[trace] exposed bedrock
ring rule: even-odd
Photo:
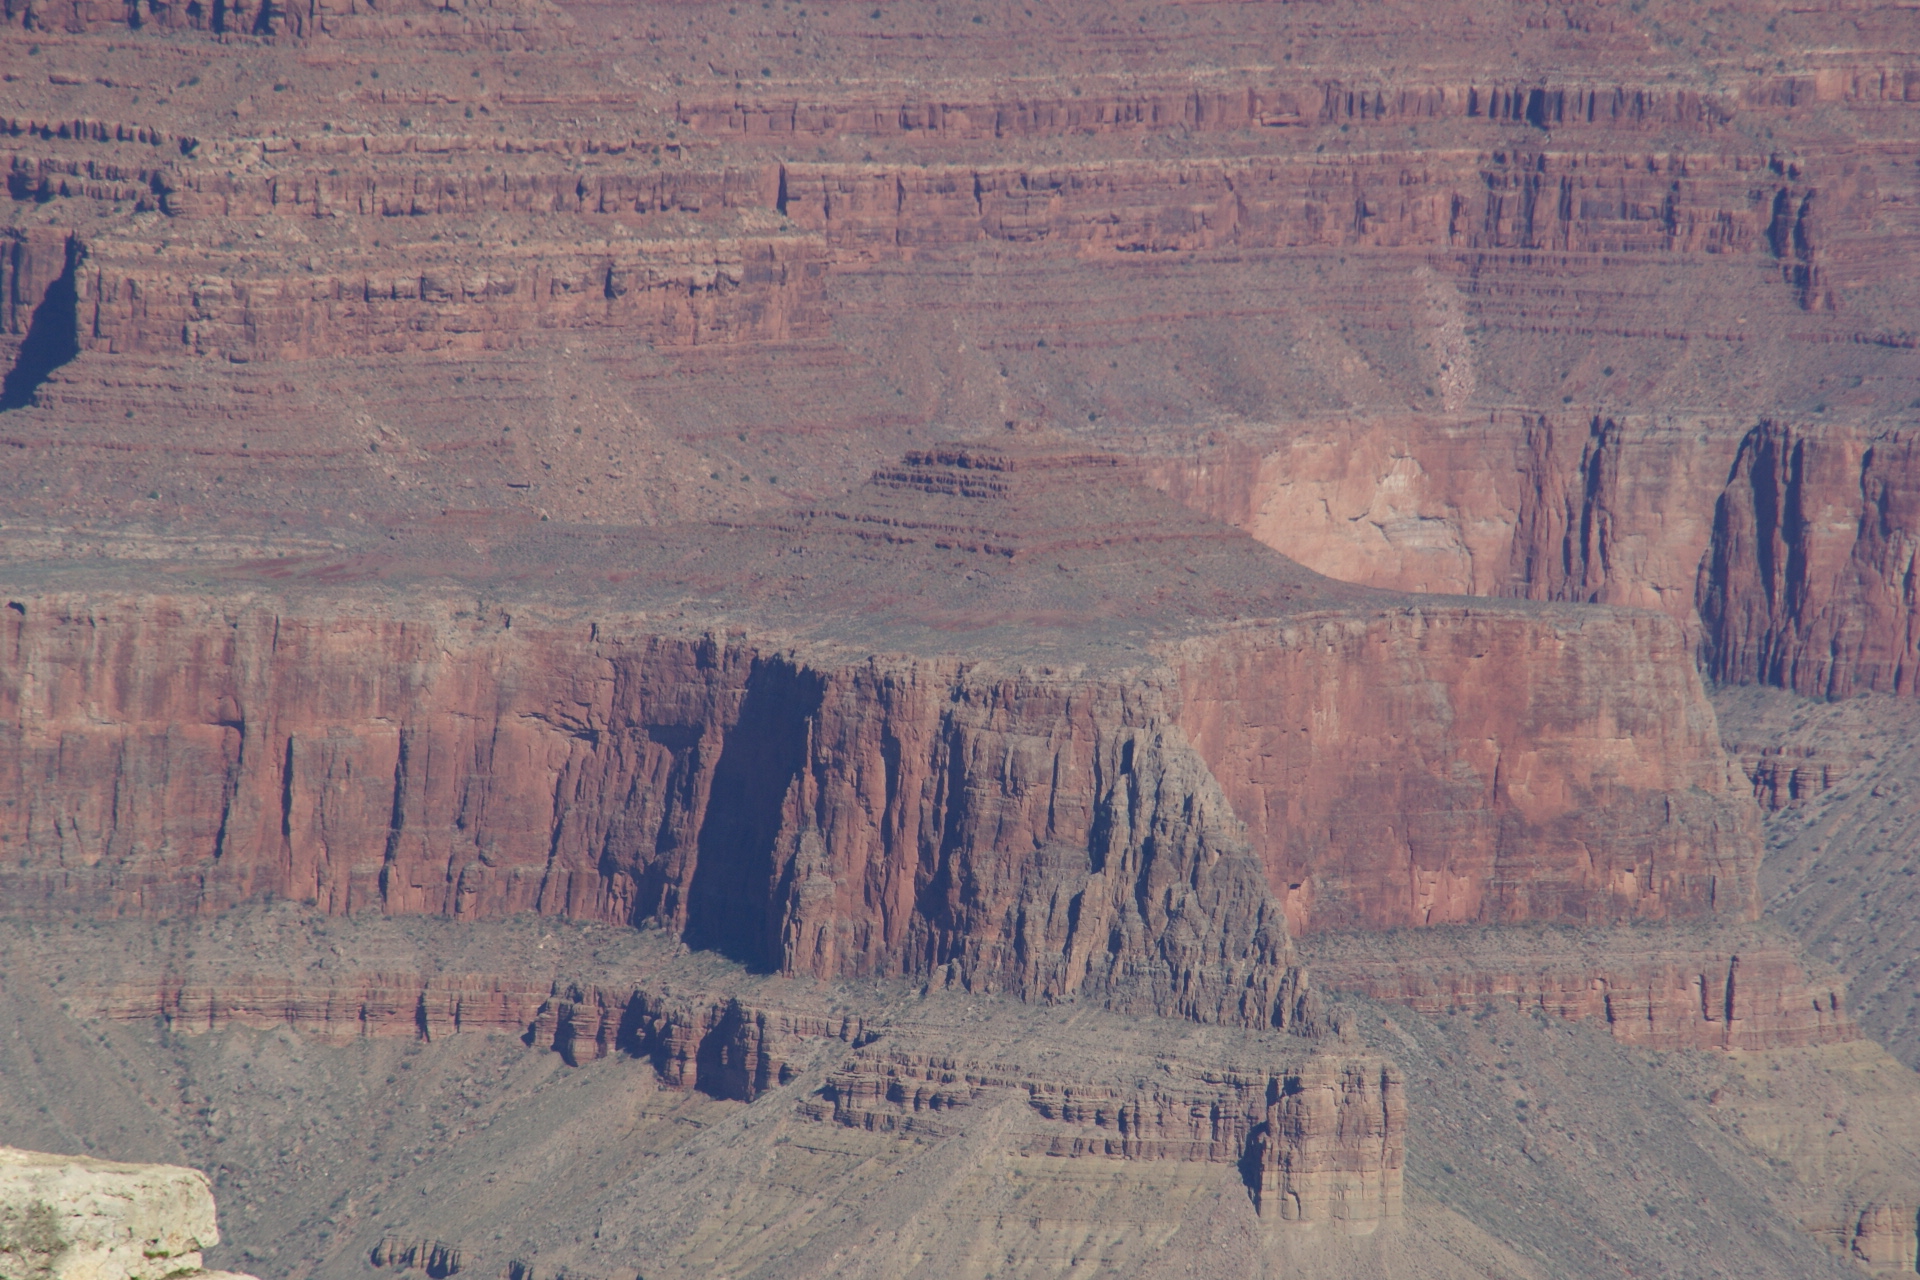
[[[0,21],[32,32],[76,34],[91,33],[178,35],[196,32],[223,42],[239,38],[305,38],[328,37],[379,40],[405,39],[449,47],[522,47],[535,42],[535,33],[564,31],[572,25],[564,13],[544,0],[463,0],[433,5],[419,0],[375,7],[355,2],[278,5],[269,0],[240,0],[212,5],[152,0],[144,7],[100,3],[96,0],[7,0],[0,8]]]
[[[1192,1064],[1163,1064],[1158,1082],[1127,1087],[1103,1081],[1037,1077],[1014,1067],[970,1062],[939,1054],[874,1051],[855,1055],[830,1077],[820,1099],[802,1106],[809,1117],[871,1131],[938,1136],[952,1129],[958,1115],[1008,1092],[1024,1099],[1030,1113],[1015,1140],[1022,1155],[1239,1164],[1260,1216],[1297,1224],[1328,1224],[1361,1234],[1402,1217],[1406,1114],[1405,1083],[1392,1063],[1368,1056],[1318,1055],[1281,1071],[1192,1070]]]
[[[543,984],[495,974],[339,973],[324,981],[242,974],[198,980],[121,981],[96,990],[91,998],[100,1017],[143,1024],[158,1019],[180,1034],[201,1034],[233,1027],[290,1028],[314,1040],[337,1042],[366,1037],[410,1037],[429,1041],[459,1034],[513,1034],[534,1048],[556,1052],[574,1066],[619,1052],[652,1060],[664,1085],[747,1101],[794,1076],[788,1061],[801,1041],[824,1038],[856,1044],[864,1031],[860,1018],[811,1008],[764,1007],[722,993],[675,994],[666,983],[620,989],[590,984]]]
[[[1767,683],[1809,696],[1839,699],[1865,690],[1912,695],[1920,683],[1920,596],[1916,590],[1916,552],[1920,550],[1920,455],[1913,431],[1838,431],[1764,422],[1745,438],[1716,507],[1712,544],[1700,575],[1700,611],[1707,628],[1706,658],[1711,675],[1730,683]]]
[[[824,977],[945,972],[970,987],[1050,1000],[1092,991],[1119,1005],[1268,1026],[1307,1017],[1282,909],[1302,928],[1522,921],[1606,922],[1751,914],[1755,808],[1729,772],[1678,629],[1657,614],[1457,605],[1315,614],[1184,641],[1172,663],[1111,676],[930,658],[810,658],[749,643],[480,618],[214,603],[184,595],[17,599],[0,612],[9,654],[1,878],[11,910],[163,915],[207,911],[265,895],[309,901],[334,914],[369,909],[473,919],[524,911],[668,928],[756,966]]]
[[[1392,1063],[1335,1041],[1309,1050],[1298,1041],[1268,1036],[1233,1042],[1265,1061],[1257,1068],[1218,1058],[1221,1045],[1195,1061],[1148,1038],[1149,1057],[1068,1065],[1054,1052],[1031,1062],[1032,1047],[977,1041],[984,1029],[917,1026],[912,1013],[853,1012],[815,988],[731,994],[660,980],[634,986],[532,983],[483,975],[378,973],[311,975],[304,981],[239,974],[152,986],[121,980],[90,992],[95,1012],[114,1021],[146,1023],[158,1017],[180,1035],[283,1025],[322,1042],[361,1037],[509,1033],[574,1065],[615,1057],[650,1064],[655,1086],[748,1103],[797,1081],[807,1081],[797,1114],[804,1119],[925,1142],[959,1136],[1009,1102],[1016,1113],[1002,1139],[1015,1154],[1073,1159],[1237,1165],[1259,1213],[1285,1223],[1320,1224],[1362,1234],[1401,1217],[1406,1125],[1405,1083]],[[941,1007],[937,988],[919,1010]]]
[[[1306,950],[1317,982],[1409,1007],[1425,1014],[1480,1013],[1505,1008],[1603,1024],[1614,1040],[1651,1049],[1782,1049],[1850,1042],[1862,1038],[1838,975],[1810,968],[1792,938],[1762,926],[1733,925],[1650,930],[1640,928],[1453,931],[1391,937],[1356,934],[1319,938]]]
[[[687,993],[663,984],[545,983],[500,973],[351,972],[327,975],[265,975],[243,971],[183,977],[173,973],[128,975],[90,990],[87,999],[98,1016],[143,1025],[159,1019],[176,1033],[195,1034],[235,1027],[288,1028],[322,1042],[386,1036],[434,1041],[456,1034],[511,1034],[577,1064],[619,1052],[652,1060],[668,1087],[697,1088],[714,1096],[749,1099],[790,1077],[799,1042],[822,1038],[861,1045],[871,1029],[844,1013],[750,1002],[722,993]],[[1688,931],[1622,929],[1442,932],[1414,935],[1345,934],[1314,938],[1306,958],[1320,987],[1355,992],[1432,1015],[1514,1008],[1573,1021],[1596,1020],[1621,1042],[1654,1049],[1775,1049],[1850,1042],[1862,1036],[1837,977],[1812,972],[1786,938],[1737,926]]]
[[[87,349],[119,354],[186,354],[245,359],[501,350],[541,330],[617,329],[660,347],[792,340],[824,332],[823,262],[816,246],[800,236],[654,244],[506,254],[478,266],[453,259],[403,264],[329,261],[326,274],[260,275],[238,262],[156,262],[150,253],[117,245],[90,248],[78,275],[79,306],[88,333],[78,341]]]
[[[204,1271],[201,1251],[221,1242],[208,1176],[196,1169],[158,1164],[134,1164],[0,1147],[0,1263],[8,1276],[48,1280],[159,1280],[163,1277],[194,1276],[198,1280],[253,1280],[235,1273]]]
[[[1912,577],[1920,534],[1920,470],[1911,429],[1764,421],[1756,425],[1496,414],[1481,420],[1410,419],[1300,428],[1274,444],[1244,440],[1153,468],[1159,483],[1190,505],[1229,520],[1297,560],[1333,577],[1393,589],[1631,605],[1662,610],[1697,637],[1707,675],[1729,683],[1768,683],[1814,697],[1840,698],[1861,690],[1911,694],[1920,668],[1920,603]]]
[[[1531,921],[1587,923],[1754,915],[1757,820],[1742,778],[1733,778],[1679,628],[1657,614],[1633,612],[1529,612],[1429,607],[1360,623],[1345,618],[1294,624],[1274,644],[1235,640],[1198,647],[1181,669],[1182,723],[1243,817],[1295,930]]]
[[[69,606],[37,600],[6,612],[20,664],[9,686],[11,814],[4,884],[11,908],[161,915],[209,910],[261,895],[295,897],[339,914],[367,908],[479,918],[526,910],[621,923],[658,923],[756,965],[824,976],[925,973],[947,965],[970,986],[1054,999],[1091,987],[1120,1002],[1212,1019],[1290,1025],[1305,1009],[1286,934],[1238,820],[1150,686],[979,672],[958,661],[874,660],[834,668],[722,641],[532,632],[497,620],[463,624],[283,617],[266,611],[151,599]]]
[[[1713,530],[1713,504],[1739,446],[1741,429],[1728,424],[1667,422],[1589,414],[1545,415],[1500,412],[1477,418],[1431,416],[1308,425],[1271,440],[1249,437],[1154,469],[1160,482],[1183,501],[1246,529],[1267,544],[1329,576],[1391,589],[1627,605],[1660,610],[1693,626],[1696,579]]]

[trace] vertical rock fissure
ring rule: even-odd
[[[391,903],[395,887],[392,880],[396,859],[405,825],[405,796],[410,738],[408,730],[404,727],[399,732],[393,776],[391,807],[387,835],[379,878],[379,885],[384,905]],[[546,891],[543,883],[542,898]]]

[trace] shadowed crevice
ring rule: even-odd
[[[728,733],[714,772],[712,788],[697,840],[698,860],[689,887],[685,941],[693,948],[717,951],[757,971],[772,972],[780,965],[779,919],[774,899],[778,888],[775,850],[789,787],[806,766],[810,728],[824,692],[818,679],[778,661],[758,663],[747,684],[738,720]]]
[[[77,300],[76,269],[79,255],[77,243],[71,237],[67,242],[65,264],[61,274],[50,284],[33,314],[14,364],[0,384],[0,412],[31,405],[35,392],[53,370],[72,360],[79,352],[77,333]]]

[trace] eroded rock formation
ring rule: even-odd
[[[1217,1021],[1284,1026],[1309,1019],[1283,916],[1297,928],[1740,917],[1753,913],[1753,808],[1729,773],[1678,631],[1655,615],[1426,602],[1343,589],[1129,481],[1113,458],[1012,444],[918,454],[843,503],[791,520],[697,531],[642,558],[686,562],[725,547],[705,584],[766,620],[724,636],[650,624],[644,594],[592,624],[488,610],[398,608],[365,591],[318,604],[317,584],[366,567],[313,568],[292,596],[18,595],[0,617],[12,649],[8,895],[16,910],[200,912],[270,893],[346,914],[365,907],[477,919],[524,911],[666,928],[761,967],[825,977],[953,972],[970,988],[1050,1001],[1093,992],[1110,1002]],[[823,594],[900,636],[902,653],[847,654],[829,634],[802,641],[792,628]],[[972,585],[958,612],[943,593],[915,594],[942,575]],[[953,628],[975,632],[970,659],[940,654]],[[1039,642],[994,630],[1024,618],[1040,623]],[[862,567],[878,553],[895,576],[875,582]]]
[[[1763,682],[1815,697],[1840,699],[1864,690],[1911,695],[1920,666],[1920,597],[1916,596],[1914,567],[1920,529],[1920,461],[1911,432],[1821,431],[1765,422],[1745,439],[1716,509],[1715,536],[1701,576],[1700,608],[1709,636],[1707,664],[1714,677],[1733,683]]]
[[[1814,973],[1784,936],[1739,930],[1678,931],[1652,937],[1625,930],[1447,937],[1369,946],[1364,935],[1335,939],[1313,949],[1313,971],[1321,982],[1430,1014],[1480,1013],[1496,1008],[1538,1012],[1569,1020],[1595,1020],[1620,1042],[1655,1049],[1784,1049],[1850,1042],[1862,1038],[1837,975]]]
[[[673,6],[537,0],[442,4],[1,0],[0,150],[8,179],[0,254],[0,554],[7,562],[0,620],[0,902],[12,916],[173,921],[288,898],[325,920],[550,917],[658,930],[793,981],[887,979],[1267,1031],[1330,1032],[1315,991],[1345,985],[1428,1012],[1527,1009],[1601,1024],[1630,1046],[1771,1049],[1848,1043],[1857,1034],[1838,982],[1756,933],[1758,836],[1748,790],[1790,813],[1861,763],[1762,739],[1726,758],[1696,671],[1828,697],[1914,688],[1910,424],[1919,393],[1911,13],[1648,6],[1512,14],[1277,6]],[[1398,1076],[1362,1055],[1217,1070],[1218,1080],[1134,1081],[872,1043],[847,1012],[475,964],[470,973],[369,962],[319,972],[132,970],[100,997],[112,1016],[207,1030],[284,1026],[331,1040],[508,1030],[573,1061],[650,1056],[660,1083],[739,1101],[790,1089],[824,1048],[845,1067],[813,1100],[864,1139],[967,1111],[951,1142],[1116,1156],[1195,1180],[1231,1160],[1268,1217],[1389,1222],[1399,1193]],[[1905,1172],[1818,1202],[1802,1223],[1876,1266],[1904,1250]],[[351,1261],[450,1271],[470,1235],[384,1224]],[[1003,429],[1040,424],[1054,444],[1000,449]],[[1295,561],[1140,488],[1141,477]],[[1310,987],[1295,944],[1325,961]]]
[[[1209,1072],[1196,1079],[1132,1089],[1099,1082],[1032,1078],[1015,1069],[916,1053],[858,1054],[830,1077],[819,1101],[802,1110],[816,1119],[875,1132],[939,1136],[962,1109],[978,1107],[1007,1092],[1026,1101],[1027,1121],[1014,1139],[1020,1153],[1072,1158],[1210,1162],[1240,1165],[1261,1216],[1298,1224],[1330,1224],[1361,1234],[1401,1217],[1405,1130],[1404,1084],[1391,1064],[1376,1059],[1327,1057],[1273,1074]]]
[[[213,1197],[207,1176],[197,1170],[171,1166],[131,1164],[0,1147],[0,1262],[11,1275],[47,1277],[51,1280],[155,1280],[163,1276],[207,1277],[211,1280],[247,1280],[226,1272],[208,1272],[201,1267],[201,1251],[220,1242]]]

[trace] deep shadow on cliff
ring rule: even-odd
[[[1900,1009],[1898,749],[1853,793],[1825,726],[1786,712],[1729,753],[1699,675],[1830,699],[1914,692],[1912,429],[1920,385],[1912,12],[1663,4],[1561,13],[1276,5],[687,7],[569,0],[112,6],[31,0],[0,6],[6,50],[0,573],[0,893],[17,1038],[0,1108],[39,1144],[192,1143],[287,1276],[415,1269],[546,1280],[757,1266],[766,1274],[985,1270],[1170,1274],[1812,1275],[1915,1261],[1912,1080],[1860,1033],[1912,1050]],[[1832,951],[1864,1001],[1764,920],[1757,882],[1783,921]],[[1762,863],[1756,791],[1784,857]],[[247,934],[269,899],[287,928]]]
[[[76,272],[80,255],[78,243],[69,237],[65,247],[65,266],[47,285],[32,311],[26,332],[19,344],[12,365],[0,382],[0,411],[21,408],[31,403],[35,392],[53,371],[79,355]],[[4,274],[17,289],[29,246],[17,243],[6,247],[13,260]],[[31,278],[31,269],[24,273]]]
[[[16,658],[6,767],[20,782],[3,875],[14,911],[166,915],[216,910],[271,894],[346,914],[367,909],[481,920],[519,911],[655,926],[764,970],[832,978],[953,972],[968,987],[1048,1000],[1098,993],[1110,1003],[1244,1025],[1285,1026],[1302,1017],[1288,934],[1326,928],[1751,919],[1756,812],[1730,772],[1681,631],[1656,613],[1397,595],[1336,584],[1141,484],[1131,463],[1067,444],[1012,440],[917,452],[836,503],[784,517],[645,532],[438,522],[376,542],[381,552],[228,565],[205,587],[155,595],[99,574],[55,588],[16,578],[4,623]]]

